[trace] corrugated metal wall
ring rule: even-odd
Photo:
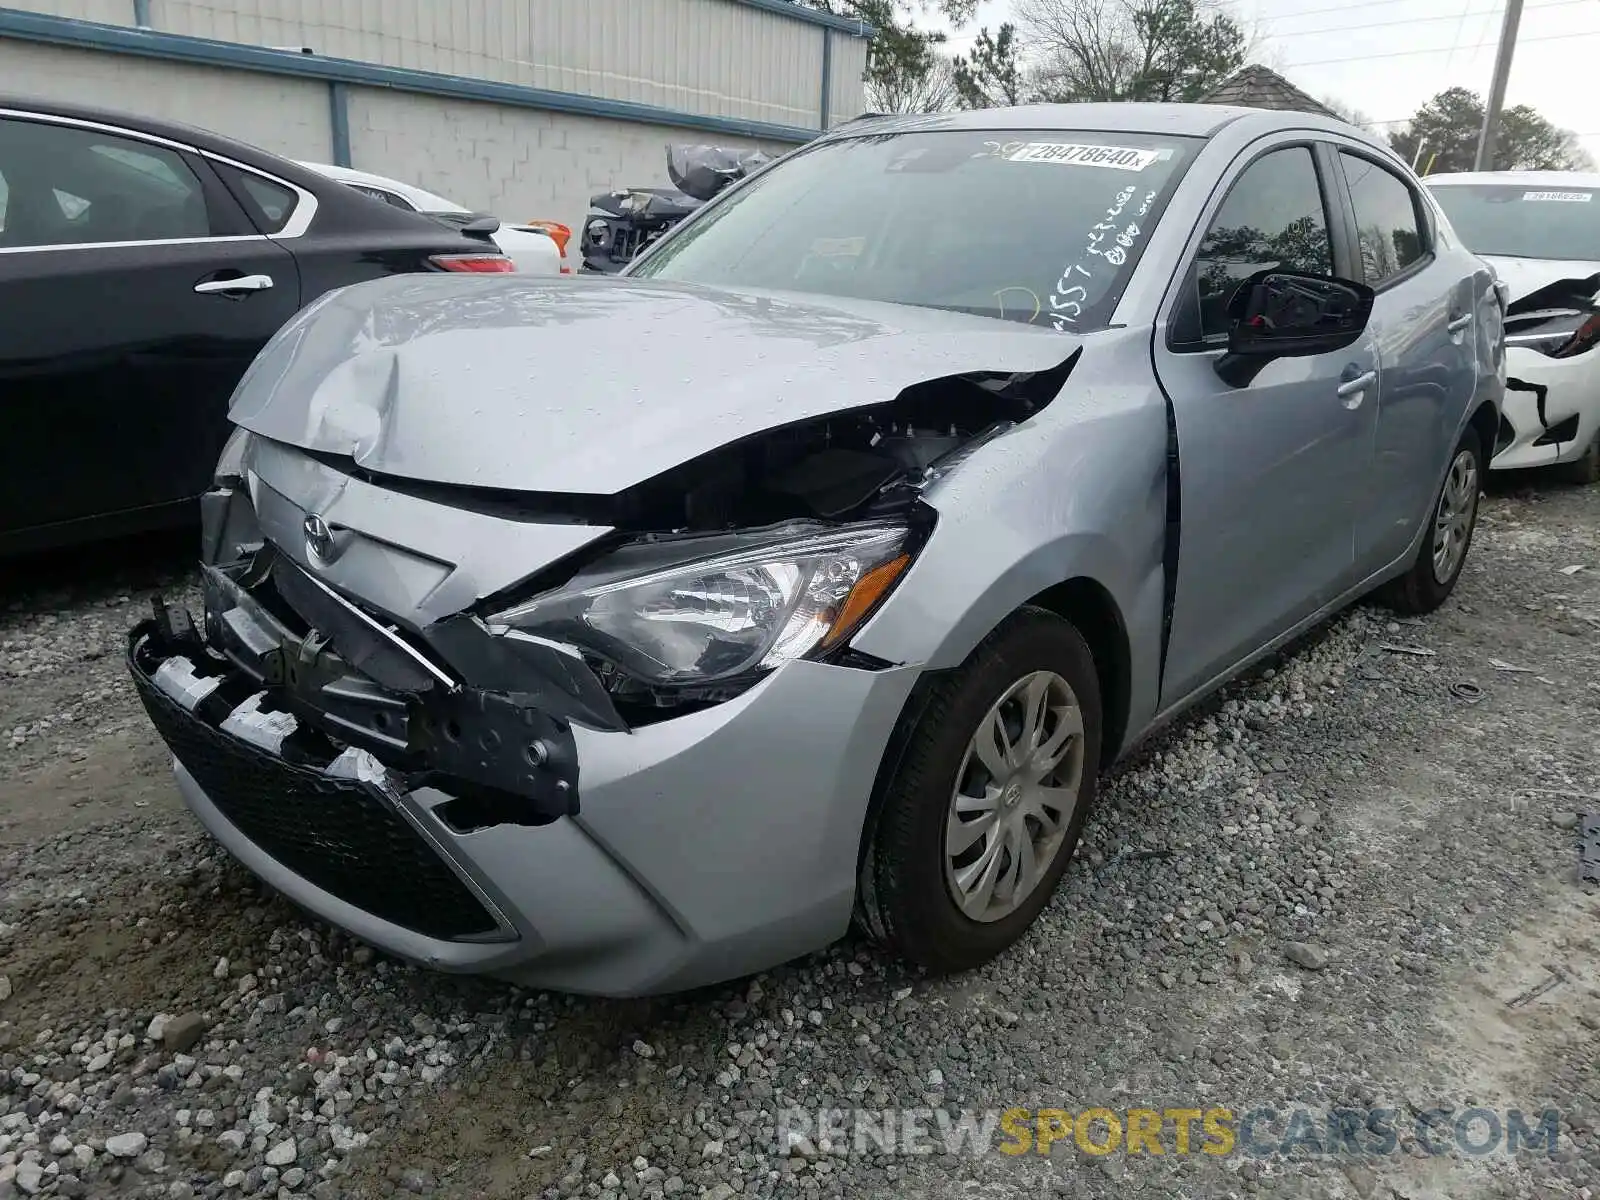
[[[730,0],[150,0],[150,24],[160,31],[267,46],[305,46],[329,56],[651,104],[699,114],[756,120],[796,127],[818,127],[823,30],[815,25]],[[118,24],[132,23],[133,0],[10,0],[20,7]],[[852,56],[864,62],[865,44],[835,32],[833,87],[846,111],[861,107],[861,70],[845,65]]]
[[[863,80],[867,66],[868,44],[866,40],[830,30],[827,35],[831,43],[830,84],[828,101],[829,127],[860,115],[866,108],[865,94]]]

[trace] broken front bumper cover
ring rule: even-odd
[[[206,672],[214,666],[197,640],[174,637],[173,621],[158,619],[142,623],[129,633],[128,662],[141,702],[180,766],[182,778],[202,790],[213,813],[245,842],[328,897],[426,937],[461,941],[508,940],[516,935],[492,901],[453,866],[434,837],[407,815],[396,778],[367,752],[349,747],[322,764],[285,757],[284,743],[297,732],[287,713],[262,709],[259,692],[238,700],[233,680]]]
[[[203,566],[205,637],[193,633],[190,647],[227,662],[309,732],[374,753],[410,787],[434,785],[477,800],[487,813],[478,823],[541,823],[578,811],[578,765],[569,723],[551,716],[546,701],[560,699],[501,687],[504,668],[491,672],[490,686],[467,686],[434,655],[428,655],[283,557],[264,549],[247,562],[226,568]],[[454,631],[454,641],[488,640],[487,633],[464,625]],[[549,677],[524,670],[525,681]],[[190,628],[186,613],[179,624]]]
[[[540,826],[577,813],[577,760],[570,726],[545,714],[525,696],[467,686],[394,631],[266,547],[226,568],[204,566],[205,634],[187,613],[156,601],[154,616],[129,633],[128,665],[148,714],[188,775],[231,826],[277,862],[334,898],[415,933],[448,940],[514,939],[512,925],[469,877],[452,865],[442,835],[508,825]],[[444,798],[425,822],[403,799],[425,788]]]
[[[371,713],[454,710],[458,717],[516,696],[456,685],[409,694],[389,686],[418,666],[403,649],[363,647],[347,629],[329,645],[300,631],[280,593],[257,585],[253,593],[232,568],[204,574],[210,600],[205,638],[182,613],[163,609],[129,635],[128,663],[145,707],[174,754],[176,779],[186,804],[225,849],[292,902],[391,954],[435,969],[490,974],[524,985],[616,996],[674,991],[748,974],[821,947],[846,932],[854,897],[856,857],[867,801],[887,743],[919,672],[914,666],[869,670],[805,661],[790,663],[738,698],[628,731],[551,721],[583,766],[581,806],[575,783],[564,800],[568,814],[550,819],[524,797],[517,810],[463,807],[462,783],[426,757],[429,740],[411,744],[411,761],[384,746],[406,726],[377,730]],[[541,770],[553,798],[564,767],[554,753]],[[267,683],[277,661],[288,684]],[[463,736],[491,728],[462,720]],[[357,659],[362,671],[331,679]]]

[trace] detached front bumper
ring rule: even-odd
[[[1554,358],[1529,348],[1512,346],[1506,352],[1508,386],[1503,402],[1500,447],[1490,465],[1497,470],[1523,469],[1555,465],[1579,459],[1600,430],[1600,353],[1587,353],[1568,358]],[[1542,404],[1539,392],[1515,386],[1519,383],[1544,390]]]
[[[545,739],[554,752],[527,770],[526,813],[510,811],[517,796],[481,795],[462,759],[410,756],[391,722],[392,751],[369,735],[357,746],[340,719],[398,704],[397,717],[417,705],[368,679],[345,712],[319,712],[304,701],[316,688],[263,680],[258,669],[286,639],[303,662],[304,641],[270,626],[269,612],[241,626],[239,606],[219,614],[208,604],[207,627],[226,614],[232,631],[226,656],[182,618],[146,622],[131,634],[127,659],[142,701],[174,757],[178,785],[189,808],[234,856],[293,902],[396,956],[441,970],[493,974],[522,984],[606,995],[637,995],[688,988],[764,969],[835,940],[849,925],[862,823],[881,756],[916,677],[916,668],[863,669],[793,662],[733,701],[630,731],[597,731],[559,721]],[[464,721],[456,733],[463,744],[505,726]],[[343,697],[351,683],[312,676],[312,684]],[[240,651],[253,640],[259,661]]]

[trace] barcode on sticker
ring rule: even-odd
[[[1588,202],[1592,200],[1593,193],[1589,192],[1557,191],[1525,191],[1522,196],[1523,201],[1550,202]]]
[[[1050,163],[1090,166],[1133,171],[1141,171],[1162,157],[1162,151],[1101,145],[1031,142],[1011,149],[1005,156],[1009,161]]]

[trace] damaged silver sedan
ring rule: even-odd
[[[1022,937],[1067,868],[1104,767],[1168,718],[1340,606],[1374,590],[1413,613],[1442,604],[1465,562],[1504,385],[1502,310],[1490,270],[1460,247],[1405,164],[1350,126],[1316,117],[1207,106],[1075,105],[856,122],[741,181],[612,279],[401,277],[325,296],[278,334],[238,387],[230,414],[237,428],[204,501],[203,616],[163,607],[129,635],[129,666],[193,812],[235,856],[302,907],[407,960],[574,991],[633,995],[686,988],[770,967],[860,928],[895,952],[936,972],[976,966]]]

